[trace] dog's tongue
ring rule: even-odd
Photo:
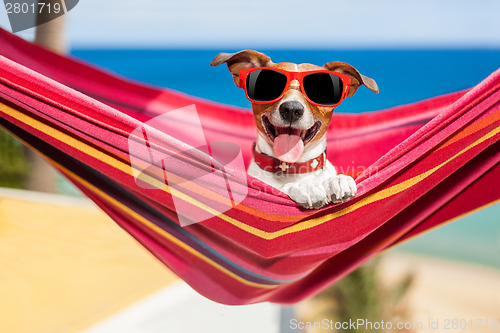
[[[274,153],[279,160],[289,163],[294,163],[298,161],[302,155],[304,150],[304,145],[302,140],[299,135],[291,134],[281,134],[274,139],[273,145],[273,149]]]

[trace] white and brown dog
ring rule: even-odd
[[[257,138],[254,148],[254,158],[248,169],[248,174],[284,192],[293,200],[306,208],[319,208],[329,203],[345,201],[356,194],[356,184],[352,177],[337,173],[334,166],[326,159],[326,133],[334,108],[311,103],[311,96],[305,96],[305,91],[301,85],[302,80],[293,79],[277,100],[266,103],[252,101],[252,106],[257,129]],[[342,88],[347,96],[352,96],[362,83],[372,91],[378,94],[378,88],[375,81],[361,74],[351,65],[341,62],[330,62],[321,67],[310,64],[296,64],[288,62],[273,63],[269,57],[257,51],[245,50],[233,54],[220,53],[211,61],[211,67],[226,63],[236,85],[242,87],[240,71],[252,68],[263,67],[272,68],[279,71],[297,73],[325,70],[332,71],[346,75],[350,78],[350,85]],[[315,91],[309,91],[306,95],[313,95]]]

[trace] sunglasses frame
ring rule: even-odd
[[[241,69],[239,75],[239,88],[244,88],[247,99],[253,103],[260,104],[271,104],[276,102],[282,98],[288,89],[293,80],[298,80],[300,85],[300,89],[307,101],[314,105],[322,107],[336,107],[346,98],[349,90],[351,79],[348,75],[333,71],[327,70],[318,70],[298,72],[296,71],[290,71],[269,67],[254,67],[256,68]],[[256,101],[251,99],[248,95],[246,84],[247,78],[250,73],[257,70],[269,70],[278,72],[284,74],[287,78],[287,82],[280,96],[275,99],[268,101]],[[309,99],[303,86],[303,78],[306,76],[315,73],[326,73],[335,75],[341,79],[344,89],[341,97],[338,103],[334,104],[319,104]]]

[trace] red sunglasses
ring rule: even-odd
[[[266,104],[273,103],[281,99],[293,80],[298,80],[303,94],[310,103],[319,106],[334,107],[340,104],[343,99],[347,96],[350,84],[350,77],[344,74],[327,70],[320,70],[300,72],[294,72],[268,67],[256,67],[258,68],[243,69],[240,71],[239,88],[244,88],[248,99],[253,103],[262,104]]]

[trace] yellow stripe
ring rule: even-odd
[[[406,190],[415,185],[451,161],[475,146],[490,138],[499,132],[499,128],[496,128],[446,161],[430,170],[396,185],[373,194],[339,211],[323,216],[303,221],[292,226],[273,232],[267,232],[248,225],[230,217],[172,188],[167,187],[166,191],[202,209],[251,234],[266,240],[271,240],[281,236],[315,227],[324,223],[352,212],[359,208],[384,199]],[[104,162],[133,177],[132,167],[109,156],[71,137],[19,112],[3,104],[0,104],[14,117],[22,122],[27,124],[62,141],[87,154],[95,157]],[[149,178],[148,183],[157,188],[165,188],[165,184],[153,178],[145,176]]]
[[[406,190],[414,186],[432,174],[436,171],[456,158],[481,143],[492,137],[500,132],[500,127],[498,127],[491,131],[441,164],[421,174],[393,186],[375,193],[339,211],[326,215],[296,224],[290,227],[275,232],[269,233],[258,230],[260,237],[267,239],[273,239],[280,236],[312,228],[336,218],[343,216],[369,204],[382,200]]]
[[[128,174],[133,175],[131,166],[119,161],[100,151],[66,134],[55,129],[8,106],[4,104],[0,104],[1,110],[23,123],[28,124],[29,126],[55,138],[60,141],[88,155],[106,163],[123,172]],[[157,181],[157,183],[151,183],[151,185],[165,185],[161,182]]]
[[[500,120],[500,109],[491,114],[477,121],[463,129],[459,134],[455,135],[447,140],[442,144],[435,151],[443,149],[471,135]]]
[[[194,249],[157,226],[137,213],[92,185],[72,172],[46,156],[42,154],[28,143],[20,138],[17,138],[26,145],[44,157],[49,162],[73,177],[82,185],[93,192],[116,208],[124,212],[125,215],[131,216],[150,229],[151,229],[157,234],[159,234],[172,243],[178,246],[184,250],[237,281],[245,285],[258,288],[271,289],[278,287],[279,285],[262,284],[250,281],[247,280],[230,271]]]
[[[26,124],[82,152],[107,164],[132,177],[134,177],[133,167],[129,164],[124,163],[70,136],[53,128],[6,105],[0,103],[0,110],[8,114],[21,122]],[[168,186],[163,182],[144,174],[141,174],[141,180],[146,182],[155,188],[169,193],[206,211],[215,216],[217,216],[222,213],[175,189]]]
[[[159,234],[170,242],[176,245],[210,265],[241,283],[254,287],[261,288],[274,288],[278,285],[261,284],[250,281],[244,279],[215,262],[173,236],[164,230],[148,220],[125,205],[106,194],[67,169],[53,162],[59,167],[76,179],[80,183],[116,208],[120,210],[125,214],[137,220],[148,228],[153,230],[157,234]]]
[[[157,234],[159,234],[174,244],[212,266],[241,283],[254,287],[263,288],[274,288],[279,285],[261,284],[246,280],[225,268],[181,241],[134,211],[95,187],[67,169],[52,160],[50,160],[52,164],[63,170],[76,179],[80,183],[116,208],[122,211],[127,215],[137,220],[148,228],[153,230]]]
[[[50,163],[55,167],[59,168],[76,179],[79,183],[96,194],[109,204],[122,211],[127,215],[131,216],[147,227],[151,229],[156,233],[162,236],[172,243],[176,245],[225,274],[241,283],[252,287],[270,289],[278,287],[280,285],[272,285],[256,283],[243,278],[230,271],[176,238],[167,232],[137,213],[92,185],[72,172],[46,156],[42,154],[28,143],[20,138],[16,138],[41,155]]]

